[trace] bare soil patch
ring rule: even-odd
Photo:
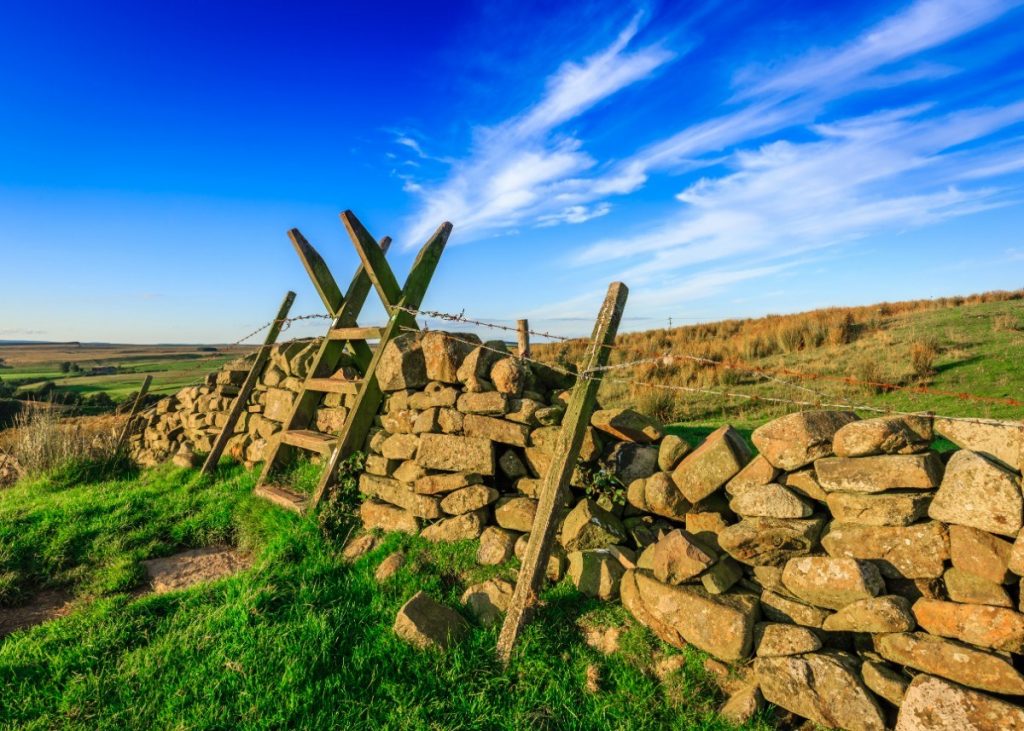
[[[213,547],[191,550],[163,558],[147,560],[142,562],[150,581],[150,589],[157,594],[183,589],[199,583],[213,581],[246,569],[251,565],[251,558],[227,547]]]
[[[14,631],[39,624],[52,619],[63,616],[69,613],[72,605],[72,594],[62,590],[47,590],[36,595],[30,603],[21,607],[0,608],[0,639]]]

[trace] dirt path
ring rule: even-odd
[[[187,588],[196,584],[213,581],[236,573],[249,567],[252,563],[250,558],[228,547],[214,547],[187,551],[163,558],[142,561],[149,580],[148,584],[140,588],[137,597],[151,593],[160,594]],[[73,607],[72,596],[69,592],[61,590],[49,590],[38,593],[28,605],[9,608],[0,608],[0,639],[17,630],[33,626],[68,614]]]
[[[32,626],[68,614],[72,608],[71,594],[61,590],[47,590],[37,595],[28,605],[10,608],[0,608],[0,639],[17,630]]]

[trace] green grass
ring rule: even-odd
[[[131,360],[119,361],[122,371],[116,374],[91,376],[87,375],[61,374],[58,369],[44,370],[36,368],[21,370],[16,368],[0,371],[0,378],[11,381],[24,381],[16,392],[22,394],[38,390],[44,383],[53,381],[58,391],[78,393],[84,395],[102,392],[117,400],[138,390],[145,375],[154,375],[150,393],[171,394],[186,386],[200,383],[208,373],[217,370],[236,356],[212,357],[154,361],[150,359],[135,361]]]
[[[653,651],[672,652],[639,626],[630,627],[619,653],[605,657],[583,644],[576,621],[583,613],[596,612],[604,622],[633,624],[620,606],[585,599],[566,582],[549,588],[512,664],[505,670],[493,658],[497,630],[475,627],[469,637],[447,654],[418,651],[398,640],[390,629],[399,606],[419,589],[456,608],[464,586],[512,567],[477,567],[474,542],[433,546],[416,537],[393,535],[355,564],[345,564],[311,519],[288,514],[249,496],[256,474],[229,467],[218,481],[195,482],[195,472],[164,467],[114,481],[77,483],[60,474],[0,493],[0,570],[7,579],[6,602],[46,586],[64,586],[82,598],[71,615],[0,640],[0,726],[7,728],[111,728],[582,729],[728,729],[712,712],[721,699],[700,668],[701,653],[687,651],[685,668],[663,685],[645,672]],[[227,579],[175,593],[137,597],[130,593],[142,581],[138,561],[183,549],[230,542],[253,556],[253,568]],[[372,578],[378,561],[397,548],[407,552],[407,564],[383,587]],[[587,693],[584,678],[590,663],[600,668],[601,692]]]
[[[727,382],[705,385],[714,390],[801,401],[836,403],[907,412],[931,411],[939,415],[1020,420],[1024,408],[1008,403],[991,402],[984,399],[1024,401],[1024,300],[964,305],[897,315],[884,320],[877,329],[861,332],[852,342],[841,345],[828,345],[760,358],[745,359],[743,363],[777,372],[784,369],[823,376],[820,380],[779,374],[789,385],[736,370],[727,372]],[[656,414],[655,404],[665,401],[660,408],[674,413],[674,420],[696,429],[716,427],[726,423],[749,429],[801,407],[702,393],[687,393],[632,386],[609,378],[602,384],[601,397],[605,405],[633,405]],[[915,342],[931,342],[938,350],[932,374],[921,376],[913,372],[910,350]],[[878,381],[908,387],[887,392],[838,380],[851,376],[861,381]],[[639,380],[681,385],[670,375]],[[864,418],[881,415],[868,409],[857,412]],[[919,386],[927,390],[921,393],[910,390]],[[982,398],[959,397],[964,393]]]

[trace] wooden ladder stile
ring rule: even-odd
[[[409,311],[419,307],[450,233],[451,225],[444,223],[424,246],[413,265],[404,287],[400,288],[385,257],[391,239],[386,237],[378,243],[350,211],[344,211],[341,218],[358,253],[361,263],[346,292],[342,294],[322,257],[296,229],[289,232],[293,245],[333,320],[314,358],[282,430],[271,446],[254,493],[281,506],[299,513],[315,509],[330,486],[340,463],[363,445],[383,396],[376,377],[376,368],[387,344],[406,332],[418,330],[416,320]],[[274,472],[291,459],[296,449],[317,452],[325,457],[321,477],[313,495],[306,495],[270,481]],[[339,435],[324,435],[313,428],[318,407],[325,393],[343,394],[350,400],[348,413]],[[359,327],[357,319],[371,288],[375,289],[389,316],[385,327]],[[360,379],[356,381],[334,377],[347,347]]]

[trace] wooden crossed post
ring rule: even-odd
[[[295,512],[315,508],[323,498],[341,461],[362,447],[383,396],[377,380],[376,369],[386,345],[404,332],[419,329],[412,311],[418,310],[453,226],[444,222],[419,252],[404,285],[400,287],[385,257],[390,240],[387,236],[378,243],[349,210],[340,214],[361,262],[344,296],[323,259],[296,229],[289,233],[297,253],[333,320],[315,358],[282,432],[272,445],[255,493]],[[319,452],[327,457],[323,474],[312,496],[301,495],[284,486],[268,484],[271,474],[295,448]],[[324,393],[340,393],[355,397],[340,433],[336,436],[324,435],[309,428]],[[358,327],[356,320],[371,288],[375,290],[388,314],[388,323],[383,327]],[[346,346],[350,348],[352,361],[363,378],[357,382],[332,378]],[[366,343],[372,339],[378,340],[375,350]]]
[[[546,568],[557,527],[556,512],[560,495],[567,485],[577,461],[587,427],[591,418],[601,377],[600,367],[606,366],[622,315],[628,293],[627,287],[621,283],[612,283],[609,288],[597,319],[581,373],[571,395],[554,452],[555,457],[544,478],[540,491],[539,502],[514,592],[497,644],[497,653],[500,660],[507,665],[517,640],[528,619],[528,614],[535,603]]]
[[[234,433],[235,425],[248,404],[249,398],[265,368],[273,345],[277,339],[296,296],[294,291],[287,292],[250,369],[227,415],[227,420],[215,441],[200,471],[201,476],[212,473],[216,468],[229,440]]]
[[[133,427],[133,423],[140,410],[152,381],[152,375],[146,375],[131,409],[127,420],[116,443],[114,454],[118,454],[124,446],[128,438]]]

